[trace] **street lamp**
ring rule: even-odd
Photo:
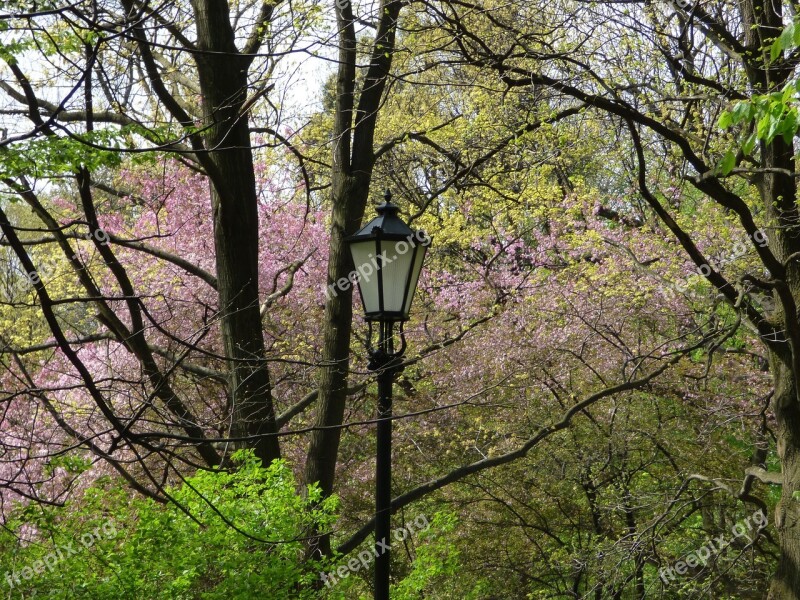
[[[368,345],[370,360],[367,368],[377,372],[378,392],[376,471],[375,564],[375,600],[389,600],[391,488],[392,386],[393,376],[399,371],[400,359],[406,347],[402,323],[408,319],[411,305],[430,238],[423,231],[413,231],[398,215],[399,207],[391,202],[391,194],[387,190],[384,202],[376,208],[378,215],[358,232],[346,239],[352,255],[361,299],[369,329]],[[395,351],[393,328],[395,322],[399,322],[400,347]],[[373,322],[378,324],[378,348],[371,347]]]

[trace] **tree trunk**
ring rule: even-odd
[[[258,226],[257,197],[247,115],[241,111],[246,98],[248,62],[236,49],[227,3],[219,0],[194,0],[198,50],[196,56],[204,113],[204,136],[214,170],[210,174],[221,326],[225,354],[229,362],[231,410],[231,433],[232,437],[251,438],[237,446],[254,448],[256,454],[266,465],[280,456],[276,424],[260,314],[258,287]]]
[[[773,577],[768,600],[792,600],[800,598],[800,502],[792,495],[800,489],[800,412],[797,397],[796,379],[793,374],[788,356],[782,356],[772,353],[770,362],[774,380],[775,388],[772,404],[777,424],[777,451],[781,464],[783,479],[782,497],[775,509],[774,523],[778,533],[781,552],[777,570]]]
[[[797,190],[794,178],[787,174],[795,171],[794,148],[777,137],[771,144],[762,144],[762,163],[765,171],[758,182],[759,193],[770,225],[769,248],[781,263],[787,265],[781,285],[789,303],[776,291],[775,296],[776,311],[770,318],[778,325],[777,329],[786,333],[783,349],[769,348],[770,365],[775,390],[771,405],[777,424],[777,450],[783,477],[782,497],[776,508],[774,518],[780,549],[779,563],[773,578],[768,596],[769,600],[800,600],[800,506],[792,494],[800,489],[800,402],[797,384],[798,372],[796,358],[800,349],[792,340],[798,326],[798,315],[795,307],[800,296],[800,271],[797,261],[787,261],[788,257],[800,250],[800,238],[796,230],[797,215],[796,198]],[[789,75],[785,73],[774,85],[781,86]]]
[[[788,333],[782,349],[772,348],[769,352],[771,373],[773,377],[774,391],[771,407],[776,420],[777,452],[780,460],[783,479],[782,496],[776,507],[774,521],[778,534],[780,553],[778,567],[772,581],[768,597],[771,600],[800,600],[800,504],[793,496],[800,488],[800,400],[798,396],[796,358],[800,349],[792,341],[792,330],[798,327],[796,309],[789,305],[775,292],[776,309],[772,317],[779,329]],[[796,182],[788,173],[794,172],[795,164],[792,145],[777,137],[770,145],[762,144],[762,159],[765,169],[758,186],[770,227],[769,247],[781,263],[786,264],[788,257],[800,250],[800,238],[797,233]],[[789,299],[795,306],[800,295],[800,272],[797,261],[789,261],[781,285]]]
[[[768,348],[775,392],[771,404],[777,425],[777,451],[781,464],[783,483],[781,499],[776,507],[774,521],[778,534],[780,557],[767,597],[771,600],[800,600],[800,504],[793,496],[800,488],[800,400],[798,393],[797,379],[800,375],[797,358],[800,350],[796,342],[798,331],[797,301],[800,297],[800,269],[797,261],[788,260],[800,247],[798,231],[797,185],[794,177],[795,165],[793,142],[786,143],[780,135],[770,143],[761,143],[762,172],[756,182],[769,226],[769,248],[786,269],[774,293],[776,308],[772,319],[785,334],[784,348]],[[771,40],[779,35],[783,27],[782,6],[780,2],[757,1],[740,3],[739,8],[744,24],[755,24],[750,28],[757,36],[748,35],[754,48],[758,48],[759,40]],[[792,75],[792,68],[784,63],[774,65],[765,61],[758,63],[759,69],[753,69],[751,60],[747,70],[752,90],[756,93],[768,93],[781,89]]]
[[[341,278],[346,278],[353,268],[352,259],[343,239],[357,230],[364,213],[369,187],[369,181],[359,182],[355,178],[340,174],[334,177],[333,190],[333,205],[327,281],[328,291],[323,324],[323,363],[320,376],[317,421],[317,429],[312,434],[307,458],[305,478],[307,482],[318,482],[325,496],[332,494],[341,433],[341,427],[344,416],[350,359],[350,344],[352,317],[352,289],[344,290],[329,287]],[[329,536],[322,536],[313,552],[325,555],[330,553]]]
[[[356,107],[355,98],[356,72],[356,37],[352,8],[349,2],[337,4],[337,22],[339,29],[339,60],[334,136],[336,143],[333,151],[332,196],[333,207],[327,285],[332,286],[339,278],[347,277],[353,268],[351,257],[343,239],[358,229],[366,207],[375,158],[373,145],[376,121],[391,64],[397,21],[402,5],[398,0],[382,0],[379,11],[380,16],[370,62]],[[332,494],[341,433],[346,398],[352,315],[352,288],[344,290],[328,287],[324,325],[323,360],[319,390],[317,425],[320,429],[313,432],[309,448],[305,477],[307,483],[319,482],[324,497]],[[322,535],[310,548],[312,555],[330,554],[330,543],[328,535]]]

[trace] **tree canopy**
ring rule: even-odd
[[[434,238],[405,331],[408,346],[395,387],[393,501],[392,598],[800,598],[800,246],[795,159],[800,31],[792,2],[497,2],[381,0],[373,3],[260,0],[81,0],[71,3],[19,0],[0,7],[0,555],[0,588],[8,597],[97,598],[368,598],[372,588],[369,538],[373,525],[374,439],[378,386],[366,363],[367,328],[352,289],[325,292],[354,269],[344,240],[369,218],[384,189],[391,189],[405,219]]]

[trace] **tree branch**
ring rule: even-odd
[[[561,419],[552,425],[540,428],[538,432],[516,450],[491,458],[486,458],[457,469],[439,478],[432,480],[393,499],[391,505],[391,513],[433,492],[476,473],[512,462],[524,457],[537,445],[554,434],[567,428],[574,417],[602,399],[627,391],[642,387],[657,377],[680,360],[684,355],[705,343],[706,339],[674,355],[662,365],[644,377],[607,388],[590,396],[574,405],[564,413]],[[337,548],[337,551],[345,555],[355,549],[370,533],[374,527],[374,516],[354,534]]]

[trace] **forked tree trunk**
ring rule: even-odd
[[[402,5],[399,0],[382,0],[379,9],[379,20],[370,63],[363,81],[357,105],[355,100],[357,43],[352,7],[349,2],[336,3],[339,32],[339,65],[337,77],[332,180],[332,217],[327,286],[347,277],[353,267],[351,257],[343,239],[358,229],[366,207],[375,158],[373,146],[376,122],[388,76],[394,50],[397,21]],[[306,483],[318,482],[324,497],[332,495],[345,405],[348,374],[352,311],[352,288],[339,290],[335,288],[326,298],[323,339],[323,363],[320,380],[316,424],[318,428],[312,434],[308,453],[305,476]],[[330,540],[328,534],[322,534],[310,544],[309,553],[313,556],[330,553]]]

